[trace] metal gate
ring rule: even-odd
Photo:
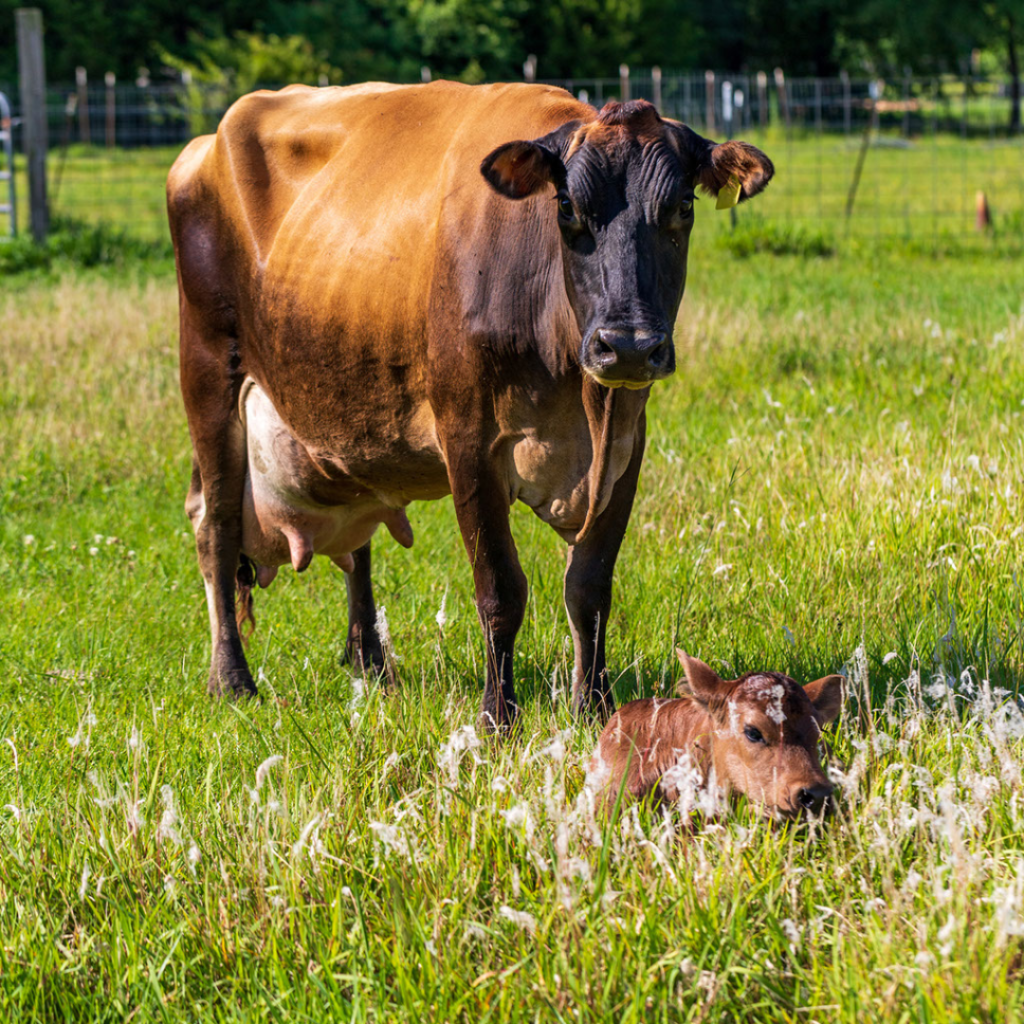
[[[17,233],[17,214],[15,186],[13,142],[13,129],[10,104],[4,94],[0,92],[0,217],[8,216],[8,235],[13,238]],[[4,191],[6,191],[6,200],[4,200]],[[2,186],[6,183],[6,189]]]

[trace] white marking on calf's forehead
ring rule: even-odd
[[[765,714],[770,720],[779,725],[786,721],[788,717],[784,709],[783,702],[786,695],[786,687],[775,679],[768,676],[762,675],[752,677],[746,682],[753,696],[764,701]]]

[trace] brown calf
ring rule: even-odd
[[[610,811],[622,788],[627,796],[642,798],[653,794],[670,801],[678,801],[688,792],[734,791],[745,795],[777,817],[795,818],[805,811],[820,812],[833,789],[821,767],[817,747],[822,726],[839,715],[844,678],[834,674],[801,686],[785,675],[773,672],[749,673],[734,681],[722,680],[708,665],[677,650],[689,691],[677,699],[648,698],[627,703],[613,716],[601,734],[587,781]]]

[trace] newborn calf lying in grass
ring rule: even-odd
[[[708,665],[677,650],[688,686],[677,699],[648,698],[627,703],[611,718],[602,733],[590,767],[589,779],[609,811],[623,788],[625,797],[643,798],[652,795],[674,802],[687,792],[723,790],[741,793],[776,817],[795,818],[804,812],[820,813],[833,790],[819,763],[818,746],[821,727],[835,718],[841,709],[843,677],[834,674],[802,686],[783,674],[773,672],[749,673],[734,681],[722,680]]]

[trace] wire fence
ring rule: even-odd
[[[1010,132],[1012,97],[1008,81],[966,77],[878,79],[787,79],[781,74],[734,75],[715,73],[663,75],[648,71],[615,78],[552,81],[598,108],[610,99],[647,98],[672,117],[713,138],[741,137],[763,147],[776,163],[777,177],[763,198],[738,212],[739,220],[845,236],[982,239],[994,234],[1024,236],[1024,140]],[[163,185],[169,166],[188,139],[214,129],[235,96],[229,83],[141,82],[134,84],[51,85],[48,90],[50,204],[54,217],[114,224],[144,239],[167,238]],[[12,102],[14,146],[21,148],[17,90],[0,84]],[[19,173],[19,205],[24,211],[27,191]]]

